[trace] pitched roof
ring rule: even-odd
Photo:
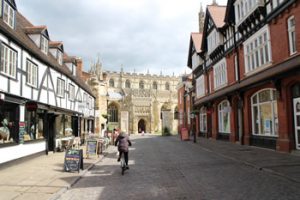
[[[193,43],[197,53],[200,53],[201,51],[202,34],[203,33],[197,33],[193,32],[195,33],[191,33],[191,37],[193,41]]]
[[[92,92],[91,90],[85,82],[78,77],[72,75],[71,71],[70,71],[66,65],[59,65],[59,64],[55,58],[49,53],[47,55],[43,53],[39,47],[35,45],[35,44],[30,38],[25,31],[27,28],[34,27],[25,17],[18,12],[16,12],[16,24],[15,29],[10,28],[3,20],[0,20],[0,29],[3,34],[10,38],[16,43],[31,54],[42,62],[59,72],[63,73],[65,75],[80,86],[83,89],[87,92],[94,97],[95,97]]]
[[[208,5],[207,8],[217,28],[220,28],[224,26],[225,24],[224,20],[226,11],[226,6],[212,5]]]

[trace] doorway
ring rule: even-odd
[[[44,124],[47,124],[46,128],[45,132],[46,130],[47,141],[48,145],[47,143],[47,151],[55,151],[55,119],[57,115],[56,115],[53,113],[48,113],[46,118],[47,122],[45,123],[44,121]]]
[[[295,135],[295,141],[296,149],[300,150],[300,98],[295,98],[293,99],[294,115],[294,119]]]
[[[138,133],[141,133],[146,132],[146,126],[145,121],[146,120],[142,119],[140,121],[139,119],[138,126]]]

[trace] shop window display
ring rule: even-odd
[[[24,136],[24,141],[28,141],[40,139],[44,139],[43,132],[43,115],[40,113],[39,115],[39,111],[26,111],[25,114],[25,118],[26,126]]]
[[[16,119],[16,115],[18,107],[18,105],[17,104],[9,103],[3,103],[0,108],[0,146],[1,144],[10,143],[16,143],[18,139],[18,133],[16,125],[17,124]]]
[[[266,89],[261,91],[260,91],[253,95],[251,99],[252,104],[252,121],[253,133],[254,135],[269,136],[278,136],[278,114],[277,107],[276,94],[275,90],[271,89]]]

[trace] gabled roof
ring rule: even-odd
[[[191,37],[193,42],[194,47],[197,53],[200,53],[201,51],[202,34],[203,33],[191,33]]]
[[[202,37],[204,41],[201,42],[201,49],[206,49],[206,45],[207,32],[209,20],[209,18],[211,18],[215,27],[218,29],[223,28],[225,24],[224,19],[225,19],[226,7],[227,6],[213,5],[208,5],[206,10],[206,14],[204,24],[203,33],[203,37]]]
[[[0,20],[0,25],[1,33],[8,37],[20,46],[42,62],[50,67],[63,74],[76,83],[83,89],[87,92],[94,97],[93,93],[89,87],[85,84],[83,80],[78,77],[72,75],[71,71],[70,71],[66,65],[59,65],[59,64],[55,58],[50,54],[44,54],[39,48],[30,38],[25,32],[24,28],[25,28],[33,26],[25,17],[18,12],[16,12],[16,24],[15,29],[13,29],[6,24],[3,20]]]
[[[235,16],[234,9],[233,0],[228,0],[226,8],[225,19],[224,18],[225,23],[230,23],[228,24],[232,23],[232,25],[235,21]]]
[[[24,32],[27,34],[42,34],[48,38],[49,40],[49,35],[48,33],[47,26],[42,25],[40,26],[32,26],[26,27],[24,28]]]
[[[221,28],[225,25],[224,18],[225,20],[226,6],[213,5],[209,5],[208,4],[207,9],[211,16],[217,28]]]
[[[63,46],[63,42],[59,41],[49,41],[49,48],[57,48],[61,50],[63,53],[64,49]]]
[[[190,68],[192,68],[192,54],[193,52],[192,53],[193,46],[194,48],[198,54],[202,52],[201,50],[202,34],[202,33],[193,32],[192,34],[191,32],[190,41],[189,48],[188,59],[187,66]]]

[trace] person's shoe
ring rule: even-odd
[[[126,165],[126,169],[129,169],[129,167],[130,166]]]
[[[120,162],[120,157],[116,160],[119,162]]]

